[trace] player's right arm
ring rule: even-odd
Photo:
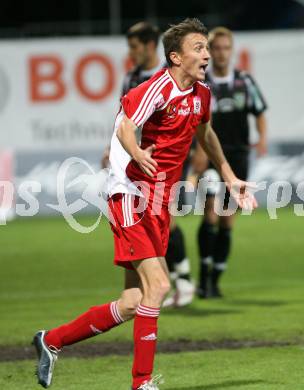
[[[117,132],[118,139],[125,150],[137,163],[142,171],[152,178],[156,172],[157,162],[152,158],[152,154],[155,149],[155,145],[153,144],[143,150],[138,144],[136,139],[135,132],[137,128],[142,128],[147,120],[148,120],[158,107],[159,108],[164,102],[164,100],[162,92],[165,86],[171,82],[169,77],[164,70],[160,71],[147,81],[130,90],[121,100],[122,108],[124,114],[123,118],[118,127]]]
[[[155,172],[156,172],[157,162],[151,157],[153,152],[155,149],[154,143],[145,149],[141,149],[137,143],[135,135],[135,131],[137,127],[135,123],[125,115],[124,116],[117,130],[117,135],[118,139],[123,147],[126,151],[137,163],[142,171],[148,175],[148,176],[153,177]]]

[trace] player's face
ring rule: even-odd
[[[179,52],[180,62],[180,66],[186,75],[194,81],[203,81],[205,78],[205,74],[208,63],[210,56],[209,51],[208,42],[207,38],[203,35],[198,33],[190,33],[185,36],[182,45],[182,49],[180,54]]]
[[[136,66],[140,66],[144,65],[147,61],[149,53],[148,54],[148,49],[147,44],[142,43],[137,37],[133,37],[128,39],[129,55],[131,59],[134,63]]]
[[[213,66],[218,69],[223,70],[227,69],[229,66],[231,59],[233,51],[233,47],[231,39],[227,36],[218,36],[213,40],[212,45],[210,48],[210,53],[212,58]]]

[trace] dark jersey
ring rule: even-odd
[[[243,71],[233,70],[227,77],[221,78],[216,77],[209,71],[206,76],[206,82],[210,87],[212,94],[211,108],[212,114],[212,126],[217,134],[224,151],[224,152],[235,151],[249,151],[249,124],[248,117],[250,113],[256,116],[264,112],[267,107],[264,99],[254,79],[247,73]]]
[[[161,68],[167,66],[164,64],[160,64],[160,65],[152,69],[148,70],[144,70],[139,66],[135,67],[130,71],[127,73],[125,77],[123,82],[122,95],[123,96],[128,93],[129,89],[137,87],[140,84],[146,81],[151,78],[153,74],[154,74],[161,69]]]

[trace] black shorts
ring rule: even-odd
[[[248,160],[249,158],[248,153],[241,152],[243,153],[237,152],[234,153],[230,152],[224,152],[225,156],[233,171],[239,180],[240,179],[246,181],[248,176]]]
[[[242,152],[243,153],[233,152],[235,153],[229,152],[224,152],[226,158],[237,178],[246,181],[248,176],[249,162],[248,163],[249,158],[248,153]],[[230,197],[230,193],[226,188],[224,203],[225,207],[227,207],[229,202]],[[213,192],[207,192],[207,196],[214,196],[217,195]],[[211,163],[209,163],[208,169],[215,169],[214,165]],[[224,181],[223,179],[219,177],[219,179],[222,183]]]

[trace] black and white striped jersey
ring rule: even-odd
[[[216,77],[211,70],[207,71],[206,82],[210,87],[212,94],[211,106],[212,116],[212,125],[219,138],[224,151],[244,151],[248,150],[249,142],[249,114],[257,116],[266,110],[267,106],[260,90],[253,78],[246,72],[234,69],[225,77]]]

